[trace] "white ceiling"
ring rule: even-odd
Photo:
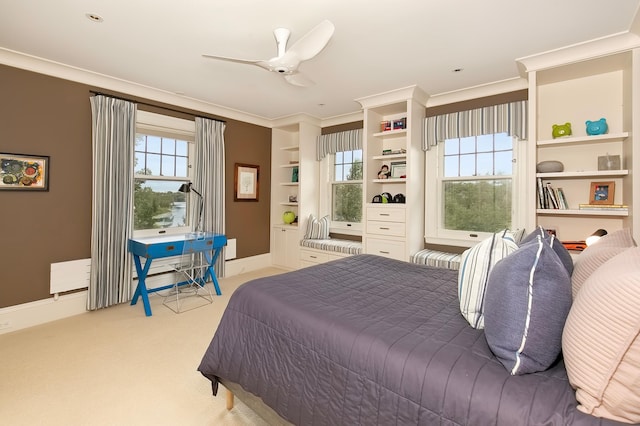
[[[485,84],[520,77],[515,59],[627,31],[633,27],[640,0],[402,0],[398,1],[354,0],[183,0],[179,1],[159,0],[0,0],[0,49],[15,51],[247,113],[270,120],[302,112],[323,119],[359,111],[360,106],[354,99],[416,84],[431,96]],[[302,88],[287,84],[281,76],[258,67],[203,58],[203,53],[252,59],[268,59],[276,55],[273,28],[284,27],[291,30],[290,46],[323,19],[332,21],[336,28],[333,38],[319,55],[301,65],[299,70],[317,83],[314,87]],[[96,14],[104,19],[101,23],[91,22],[85,14]]]

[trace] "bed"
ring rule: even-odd
[[[546,371],[518,376],[511,376],[490,350],[482,330],[472,328],[460,313],[457,291],[457,271],[415,264],[364,254],[341,259],[276,276],[257,279],[243,285],[233,294],[214,337],[204,355],[198,370],[212,382],[213,394],[217,394],[219,382],[237,392],[246,392],[275,412],[281,421],[301,425],[622,425],[617,422],[596,417],[578,411],[575,393],[571,387],[561,357]]]

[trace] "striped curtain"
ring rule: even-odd
[[[356,129],[352,130],[318,136],[317,141],[317,160],[320,161],[327,155],[342,151],[361,150],[363,145],[362,138],[362,129]]]
[[[194,187],[202,194],[204,202],[202,226],[203,231],[225,234],[225,160],[224,137],[225,123],[200,117],[195,117],[196,132],[195,139],[196,145],[194,163]],[[224,267],[224,255],[221,254],[214,267],[217,277],[223,277],[225,272]],[[191,208],[191,223],[197,223],[198,208]]]
[[[87,310],[94,310],[129,301],[131,297],[132,271],[131,257],[127,247],[132,227],[133,195],[133,181],[134,151],[136,128],[136,105],[130,102],[100,95],[96,95],[90,99],[92,115],[93,179],[91,257],[90,280],[88,291]]]
[[[528,100],[514,102],[429,117],[425,121],[425,134],[422,145],[424,151],[428,150],[439,142],[449,139],[498,133],[505,133],[523,139],[527,139],[528,125]]]

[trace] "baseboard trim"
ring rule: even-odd
[[[87,290],[63,295],[56,298],[50,298],[7,307],[0,309],[0,335],[72,316],[86,313]],[[225,266],[225,276],[229,277],[271,266],[271,255],[267,253],[260,255],[226,261]],[[154,283],[155,287],[161,283]]]
[[[57,300],[52,297],[50,298],[8,307],[0,309],[0,334],[3,334],[38,325],[76,315],[86,313],[87,291],[83,291],[59,296]]]

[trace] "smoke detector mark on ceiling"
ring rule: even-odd
[[[100,23],[104,21],[104,19],[100,16],[96,14],[90,13],[85,14],[86,18],[94,22],[96,22]]]

